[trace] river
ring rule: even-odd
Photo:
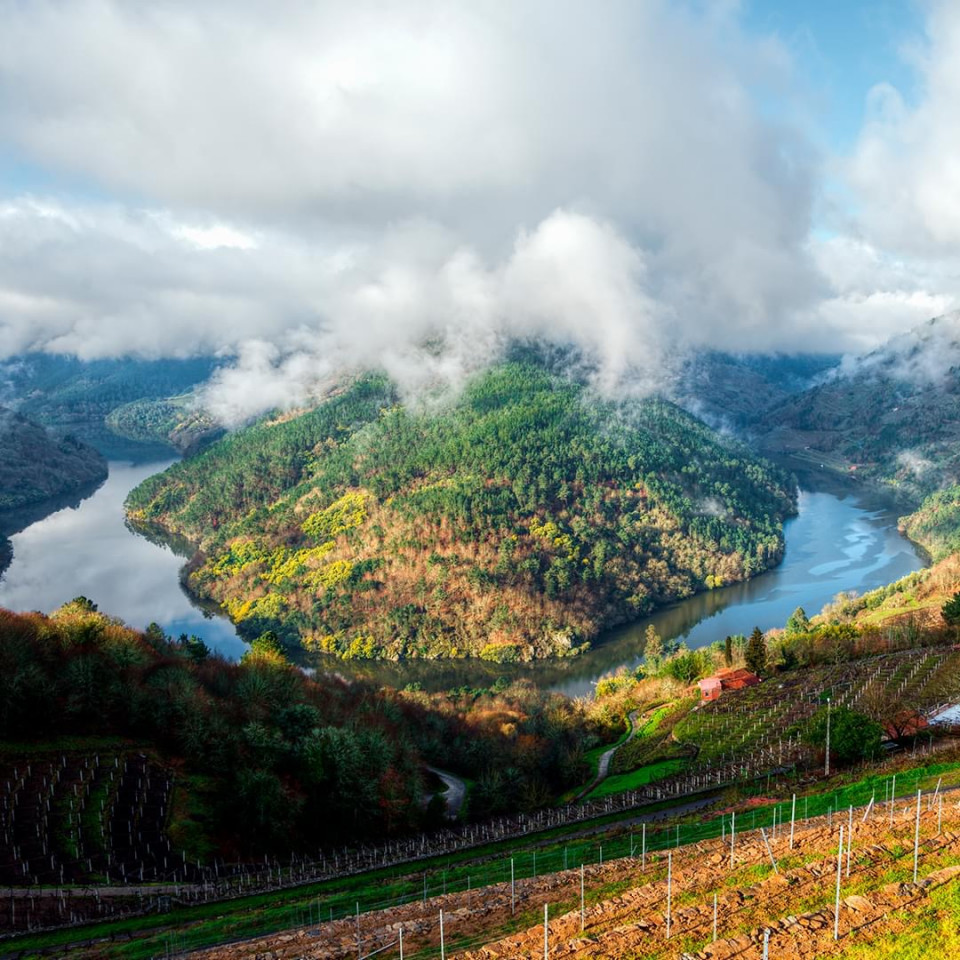
[[[897,511],[893,504],[839,484],[825,475],[802,477],[798,516],[786,524],[786,556],[777,568],[742,584],[702,593],[664,609],[646,619],[608,633],[589,653],[569,660],[510,666],[473,661],[381,663],[337,663],[320,656],[304,659],[304,665],[369,678],[397,687],[416,682],[426,689],[489,685],[500,676],[529,678],[537,684],[575,696],[589,693],[598,678],[622,665],[636,667],[642,657],[644,631],[651,622],[664,639],[682,638],[692,649],[733,634],[782,626],[792,611],[801,604],[811,616],[842,590],[868,591],[921,568],[924,560],[896,530]],[[14,560],[0,580],[0,605],[11,609],[49,611],[80,594],[96,602],[101,609],[140,629],[155,620],[170,634],[195,633],[230,659],[238,657],[245,647],[228,620],[197,608],[181,588],[178,575],[185,559],[167,546],[151,542],[132,532],[124,523],[123,503],[128,491],[148,476],[168,466],[169,462],[146,464],[111,463],[108,480],[81,504],[58,510],[11,536]]]
[[[10,537],[14,559],[0,580],[0,606],[16,610],[37,610],[48,612],[79,595],[87,596],[103,611],[141,629],[154,620],[170,634],[192,633],[203,637],[211,647],[237,659],[246,647],[228,620],[207,614],[195,607],[180,586],[178,574],[185,560],[166,547],[149,541],[131,531],[125,524],[123,505],[129,491],[147,477],[169,466],[172,460],[148,464],[110,463],[108,479],[77,506],[57,510]]]

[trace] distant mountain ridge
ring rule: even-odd
[[[846,360],[824,381],[768,410],[757,424],[761,452],[768,454],[788,453],[817,464],[877,482],[899,492],[906,500],[916,502],[937,489],[960,481],[960,311],[933,319],[861,357]]]
[[[734,354],[714,351],[690,354],[680,366],[677,374],[666,390],[666,395],[680,406],[717,429],[728,429],[744,435],[750,434],[754,425],[770,411],[784,404],[789,398],[810,389],[822,377],[841,363],[840,354],[763,355],[759,354]]]

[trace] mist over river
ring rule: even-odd
[[[780,566],[747,582],[697,595],[603,636],[589,653],[573,659],[512,666],[470,661],[341,662],[304,654],[303,665],[371,678],[396,687],[418,682],[426,689],[489,685],[501,676],[529,678],[539,685],[574,695],[588,694],[598,678],[622,665],[636,666],[642,658],[644,628],[651,622],[663,638],[682,638],[692,649],[733,634],[782,626],[792,611],[801,604],[811,616],[842,590],[868,591],[921,568],[923,558],[896,529],[898,510],[891,502],[844,486],[824,474],[802,476],[798,516],[786,524],[786,554]],[[171,461],[149,464],[110,463],[110,476],[100,488],[77,506],[60,509],[11,536],[14,560],[0,579],[0,607],[47,612],[78,595],[89,597],[104,611],[140,629],[155,620],[169,634],[193,633],[203,637],[210,647],[234,659],[246,648],[228,620],[199,609],[181,588],[178,575],[185,559],[166,544],[153,542],[133,532],[124,522],[123,503],[128,492],[145,478],[167,467]]]

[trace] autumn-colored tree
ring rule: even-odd
[[[652,624],[648,624],[645,631],[644,660],[650,673],[655,675],[658,671],[662,660],[664,649],[663,641]]]

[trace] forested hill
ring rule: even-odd
[[[166,456],[171,446],[182,452],[192,449],[216,428],[202,417],[185,410],[176,400],[210,377],[216,362],[209,358],[145,360],[131,357],[86,361],[63,355],[28,354],[0,362],[0,394],[15,401],[20,412],[59,435],[69,434],[100,450],[107,458],[132,459]]]
[[[54,439],[41,426],[12,411],[0,407],[0,511],[23,507],[57,496],[70,493],[105,479],[107,475],[107,464],[97,451],[70,437]]]
[[[653,399],[613,402],[597,399],[583,386],[529,363],[503,364],[475,378],[457,398],[440,409],[406,409],[385,377],[366,374],[309,413],[260,423],[224,439],[202,454],[144,482],[127,500],[131,519],[185,536],[200,548],[190,567],[189,585],[197,594],[219,601],[248,636],[273,628],[287,640],[348,657],[481,657],[503,660],[570,654],[606,627],[638,617],[660,604],[760,572],[781,559],[783,519],[795,509],[788,477],[669,403]]]
[[[960,552],[960,486],[954,485],[938,491],[926,498],[917,510],[911,514],[901,518],[899,525],[901,532],[923,547],[934,561],[938,561],[954,553]]]
[[[180,782],[185,800],[172,806],[167,824],[171,838],[204,848],[211,842],[224,854],[280,853],[385,836],[437,823],[422,807],[422,764],[434,762],[476,781],[470,797],[471,816],[480,818],[532,807],[582,781],[587,774],[581,752],[614,735],[617,722],[594,716],[585,704],[523,684],[445,694],[390,690],[325,674],[312,679],[285,661],[274,642],[258,641],[237,665],[215,657],[197,637],[167,638],[154,623],[143,634],[100,612],[82,596],[50,614],[17,614],[0,608],[0,745],[31,757],[30,744],[63,743],[65,738],[122,738],[188,769]]]
[[[802,458],[890,487],[914,503],[943,487],[960,481],[960,311],[934,319],[890,340],[869,354],[847,360],[834,376],[770,409],[755,430],[762,434],[761,449],[778,453],[790,452]]]

